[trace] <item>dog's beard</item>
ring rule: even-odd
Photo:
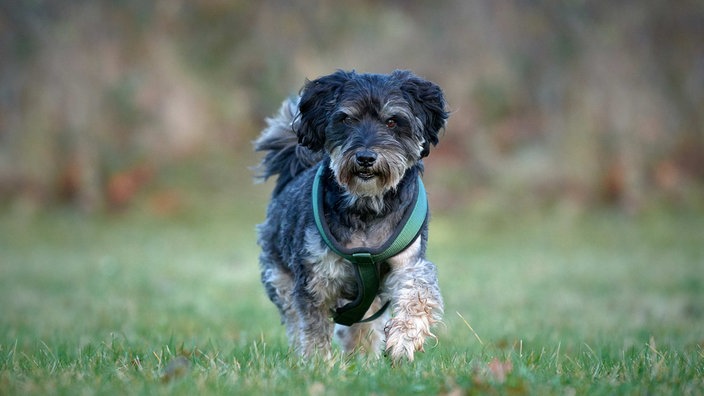
[[[358,165],[355,160],[355,152],[352,150],[344,152],[339,148],[334,148],[330,154],[331,162],[330,166],[338,183],[354,198],[377,198],[382,199],[385,193],[396,188],[408,168],[412,165],[407,158],[398,152],[380,149],[375,150],[378,156],[374,164],[370,167],[363,167]]]

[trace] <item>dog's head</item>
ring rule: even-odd
[[[326,150],[331,159],[331,167],[339,184],[355,196],[378,196],[395,187],[409,168],[415,166],[421,159],[429,154],[431,145],[437,144],[440,131],[445,125],[448,114],[445,109],[445,100],[441,89],[435,84],[420,78],[407,71],[396,71],[388,75],[360,74],[353,72],[340,71],[306,83],[302,91],[299,105],[300,119],[296,131],[300,144],[314,151]]]

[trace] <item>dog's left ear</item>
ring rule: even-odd
[[[323,149],[325,142],[325,130],[329,124],[329,119],[337,104],[337,99],[343,85],[353,77],[354,72],[347,72],[340,70],[334,73],[306,83],[301,92],[301,96],[299,104],[300,122],[298,129],[295,131],[298,137],[299,143],[313,151],[318,151]]]
[[[440,131],[445,127],[446,121],[449,115],[446,109],[446,102],[441,88],[437,85],[431,82],[418,77],[407,71],[395,71],[392,75],[402,81],[401,86],[401,90],[409,103],[413,106],[414,113],[419,117],[423,125],[423,132],[425,141],[421,154],[421,158],[429,155],[431,143],[434,146],[438,143]]]

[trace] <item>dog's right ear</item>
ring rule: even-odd
[[[296,132],[299,143],[313,151],[318,151],[323,149],[325,142],[325,130],[328,124],[330,117],[335,109],[337,104],[337,100],[344,84],[352,78],[354,72],[347,72],[340,70],[334,73],[306,83],[302,89],[299,107],[300,123]]]

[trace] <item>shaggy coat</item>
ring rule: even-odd
[[[276,117],[267,120],[268,126],[255,143],[255,150],[266,152],[261,169],[263,178],[278,176],[264,223],[258,226],[258,242],[261,247],[261,279],[269,298],[278,308],[292,347],[304,356],[320,355],[330,357],[333,332],[346,351],[361,350],[376,355],[384,349],[394,362],[404,359],[413,360],[414,352],[422,350],[426,338],[433,337],[430,326],[442,319],[443,303],[438,286],[435,266],[425,258],[427,238],[427,221],[419,236],[408,248],[379,265],[382,278],[379,294],[368,315],[373,313],[389,300],[391,310],[372,322],[335,327],[330,313],[355,298],[358,292],[353,264],[332,252],[324,242],[316,227],[312,210],[311,193],[313,181],[318,167],[325,167],[322,179],[324,215],[333,237],[347,248],[380,246],[391,236],[417,193],[417,177],[423,171],[422,158],[428,155],[447,119],[443,94],[439,87],[406,71],[383,75],[339,71],[305,84],[299,97],[286,100]]]

